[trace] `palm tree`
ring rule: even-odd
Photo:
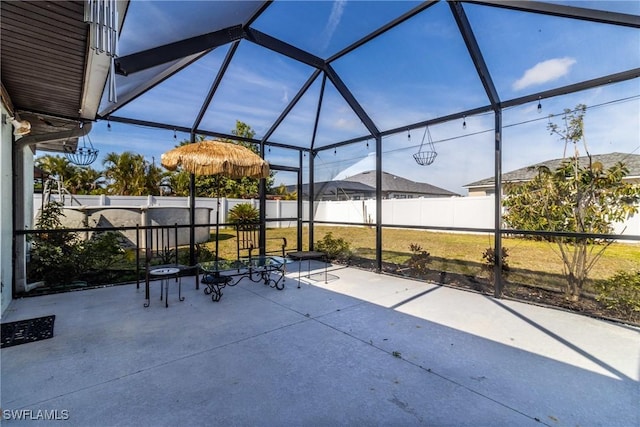
[[[278,198],[282,200],[297,200],[297,191],[295,191],[289,192],[283,182],[277,187],[272,189],[272,194],[276,196]]]
[[[69,183],[77,173],[77,167],[70,163],[66,157],[54,156],[50,155],[47,155],[36,158],[35,165],[42,169],[61,182],[62,182],[66,187]]]
[[[169,194],[176,196],[189,196],[190,180],[190,173],[183,171],[175,171],[169,173],[165,181],[164,185],[169,188]]]
[[[89,167],[84,168],[78,168],[77,172],[70,181],[71,188],[69,188],[69,191],[74,194],[99,194],[103,191],[106,184],[105,179],[102,172]]]
[[[154,164],[149,164],[148,162],[144,162],[146,163],[146,175],[145,173],[146,181],[145,179],[146,194],[155,195],[161,195],[161,187],[164,180],[165,180],[166,172],[162,169]]]
[[[164,174],[161,169],[147,162],[142,155],[131,152],[124,152],[120,154],[112,152],[107,154],[103,161],[105,167],[104,176],[108,179],[107,188],[107,193],[112,194],[136,196],[145,195],[160,195],[160,187]]]

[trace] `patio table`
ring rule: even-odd
[[[222,289],[226,286],[236,286],[243,278],[247,278],[254,282],[261,282],[278,290],[284,289],[285,284],[286,264],[292,262],[289,259],[277,256],[257,256],[249,258],[242,258],[238,260],[222,260],[203,262],[199,264],[200,269],[205,273],[200,283],[207,285],[203,292],[207,295],[211,295],[213,301],[219,301],[222,296]],[[277,273],[277,280],[272,277],[271,273]]]
[[[179,277],[180,269],[178,268],[157,268],[149,271],[149,275],[157,277],[161,279],[161,285],[160,300],[164,299],[163,298],[163,293],[164,291],[165,307],[168,307],[168,298],[169,278],[176,278],[178,282],[179,286],[179,301],[184,301],[184,297],[181,296],[181,278]],[[147,300],[144,305],[144,307],[148,307],[150,304],[150,298],[148,298],[149,292],[149,283],[147,280],[146,286],[146,290]]]
[[[307,260],[307,270],[308,274],[304,277],[311,278],[310,269],[310,264],[311,260],[320,260],[324,262],[325,270],[324,268],[325,283],[327,283],[327,271],[328,261],[326,252],[314,251],[297,251],[293,252],[290,252],[287,254],[288,258],[292,260],[299,261],[298,270],[298,288],[300,288],[301,275],[302,261]]]

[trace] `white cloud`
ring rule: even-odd
[[[524,75],[511,86],[515,90],[521,90],[530,86],[537,85],[555,80],[567,74],[572,66],[576,63],[575,59],[568,57],[556,58],[537,63],[535,66],[525,71]]]
[[[360,129],[357,122],[354,121],[344,117],[340,117],[333,123],[335,123],[335,127],[339,129]]]
[[[328,46],[331,39],[339,24],[346,5],[346,0],[338,0],[334,2],[331,13],[322,34],[322,50],[325,50]]]

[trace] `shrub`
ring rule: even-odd
[[[487,271],[491,275],[493,274],[496,263],[496,254],[494,248],[489,247],[484,251],[482,255],[483,263],[483,270]],[[501,251],[502,271],[503,275],[510,271],[510,268],[507,262],[508,253],[508,249],[502,246]]]
[[[35,234],[30,238],[32,245],[30,253],[31,258],[28,267],[28,276],[30,281],[44,281],[51,286],[75,280],[80,272],[76,263],[77,255],[77,236],[73,233],[60,231],[62,232],[41,233]],[[36,223],[36,229],[43,230],[57,230],[63,228],[60,217],[64,216],[61,202],[51,202],[44,207]]]
[[[482,267],[482,271],[487,273],[489,282],[495,286],[495,274],[496,256],[496,252],[494,248],[489,247],[483,252],[482,257],[483,262]],[[502,277],[506,279],[510,270],[510,268],[507,262],[508,253],[508,249],[502,246],[501,251],[501,273]]]
[[[608,309],[616,309],[625,314],[640,313],[640,271],[627,271],[621,270],[608,279],[596,281],[595,287],[598,292],[597,300],[603,303]]]
[[[215,260],[215,252],[211,250],[204,244],[196,243],[195,246],[195,258],[196,263],[207,261]],[[189,248],[185,250],[179,250],[178,255],[178,263],[185,265],[190,265],[190,255]]]
[[[243,203],[235,206],[229,210],[228,221],[233,224],[257,223],[259,220],[259,210],[255,208],[249,203]]]
[[[328,258],[331,260],[336,259],[347,259],[351,256],[351,251],[348,243],[344,239],[340,238],[334,238],[331,232],[328,232],[321,240],[317,241],[315,246],[316,250],[326,253]]]
[[[427,273],[428,269],[428,265],[431,261],[431,257],[429,252],[425,250],[418,244],[413,244],[413,243],[409,245],[409,248],[412,253],[411,258],[407,261],[407,265],[417,273],[419,274],[423,274]]]
[[[91,238],[85,241],[77,243],[78,247],[78,257],[77,262],[79,267],[82,271],[89,270],[105,270],[111,268],[117,263],[125,260],[125,252],[122,246],[126,238],[120,232],[112,231],[105,231],[107,232],[94,233]]]
[[[31,281],[45,281],[47,285],[52,286],[69,284],[92,272],[101,271],[108,269],[118,262],[125,259],[125,253],[121,245],[124,237],[118,232],[112,232],[94,233],[90,239],[86,240],[79,239],[76,233],[64,231],[60,219],[64,215],[62,211],[62,204],[58,202],[51,202],[44,207],[36,224],[36,228],[42,230],[62,230],[53,232],[35,234],[32,238],[31,259],[28,266],[28,276]]]

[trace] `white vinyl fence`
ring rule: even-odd
[[[476,197],[428,198],[406,199],[390,199],[382,201],[383,214],[382,223],[390,225],[404,225],[465,228],[494,228],[494,196],[489,196]],[[376,200],[352,200],[350,201],[324,201],[315,203],[314,220],[319,221],[375,224],[376,215]],[[156,206],[189,207],[189,197],[123,196],[67,196],[63,198],[66,205],[133,207]],[[297,201],[267,200],[266,219],[289,218],[297,218]],[[249,203],[258,209],[259,199],[234,199],[220,198],[220,223],[226,223],[228,211],[238,204]],[[614,228],[616,233],[627,235],[640,235],[640,214],[636,214],[623,223],[617,223]],[[217,203],[215,198],[196,198],[196,207],[211,208],[210,223],[215,224]],[[268,227],[295,227],[295,220],[269,222]],[[42,203],[41,194],[34,194],[34,216]],[[303,219],[308,221],[308,202],[303,203]]]

